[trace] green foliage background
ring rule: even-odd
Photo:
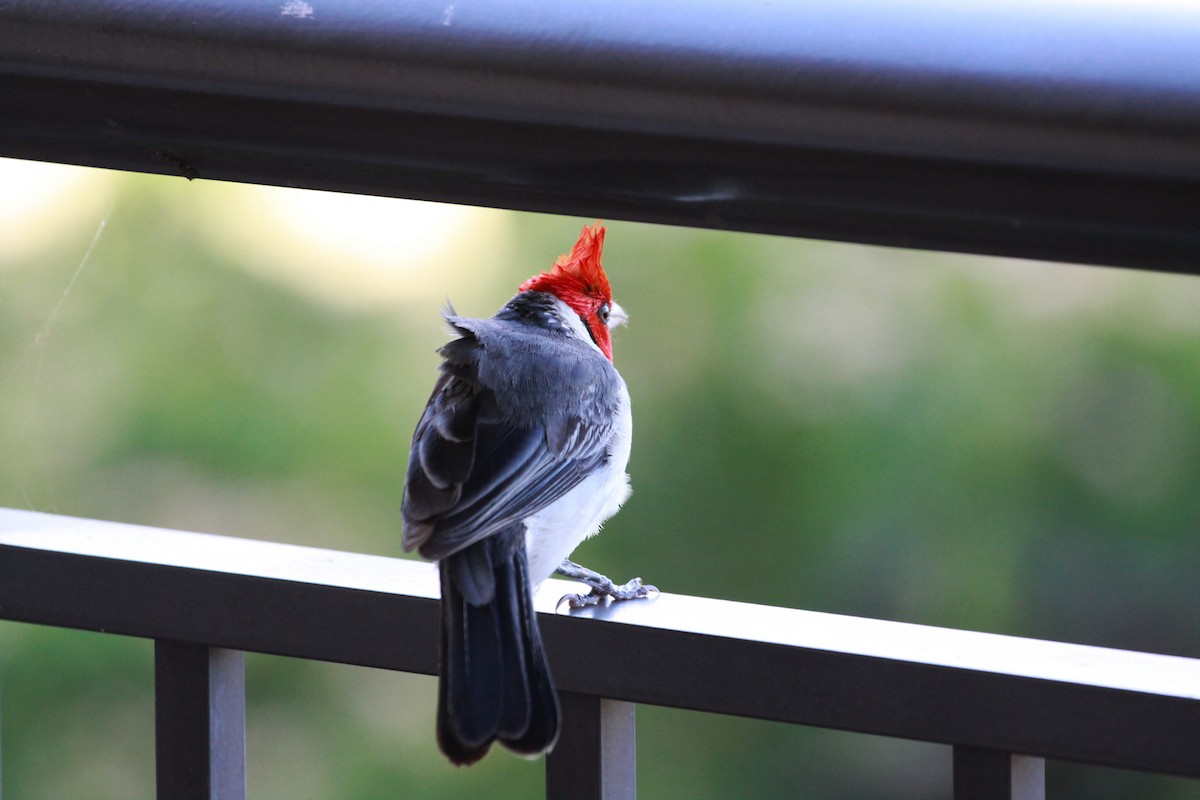
[[[634,498],[578,558],[617,577],[640,574],[667,591],[1200,657],[1200,605],[1194,601],[1200,560],[1200,282],[1193,278],[668,228],[612,221],[604,262],[632,324],[616,334],[616,360],[635,398]],[[435,348],[446,338],[436,303],[420,297],[366,309],[334,304],[252,271],[205,218],[203,186],[165,177],[113,176],[120,188],[111,208],[66,214],[57,237],[35,251],[0,255],[0,506],[400,556],[398,507],[409,436],[435,376]],[[449,768],[432,742],[434,681],[430,678],[252,655],[248,657],[249,790],[253,798],[533,797],[541,792],[542,766],[497,753],[471,771]],[[4,787],[9,798],[132,798],[153,796],[152,650],[149,642],[6,623],[0,626]],[[643,707],[639,711],[639,789],[646,798],[948,798],[950,752],[944,747]],[[442,290],[465,314],[489,316],[525,277],[547,267],[589,220],[493,212],[507,233],[485,260],[448,270]],[[1200,798],[1200,782],[1051,764],[1051,796]],[[76,275],[100,219],[105,228]]]

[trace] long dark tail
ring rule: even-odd
[[[454,764],[469,765],[482,758],[496,739],[516,753],[535,756],[552,748],[559,734],[560,709],[532,604],[522,524],[501,532],[439,562],[442,597],[442,636],[437,731],[441,749]]]

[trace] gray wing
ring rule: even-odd
[[[467,334],[443,348],[443,371],[414,433],[402,509],[405,550],[418,549],[423,557],[438,561],[549,506],[581,482],[608,458],[607,445],[612,433],[611,415],[583,406],[584,387],[565,385],[562,405],[510,397],[487,386],[480,379],[483,345],[472,334]],[[526,376],[531,386],[546,386],[545,376]],[[524,413],[516,414],[508,407],[520,403]],[[528,413],[530,406],[542,406],[541,413]],[[603,371],[589,379],[604,380]]]

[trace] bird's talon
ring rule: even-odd
[[[586,608],[604,603],[638,599],[650,599],[658,596],[660,592],[656,586],[646,584],[639,578],[635,578],[623,585],[616,585],[609,581],[604,589],[593,587],[588,594],[571,594],[562,596],[556,605],[556,613],[563,613],[564,604],[570,610]]]
[[[578,609],[586,608],[598,604],[602,598],[606,595],[593,591],[586,595],[576,594],[570,594],[562,596],[556,605],[556,613],[562,614],[564,604],[568,611]]]

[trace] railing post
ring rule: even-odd
[[[245,735],[244,653],[239,651],[161,640],[155,641],[156,721],[156,770],[157,796],[159,800],[245,800]]]
[[[1038,757],[1018,755],[996,750],[963,746],[954,746],[953,751],[954,800],[1045,800],[1045,760]]]
[[[546,800],[633,800],[636,796],[636,747],[635,704],[563,691],[561,698],[563,711],[562,732],[555,748],[546,761]]]

